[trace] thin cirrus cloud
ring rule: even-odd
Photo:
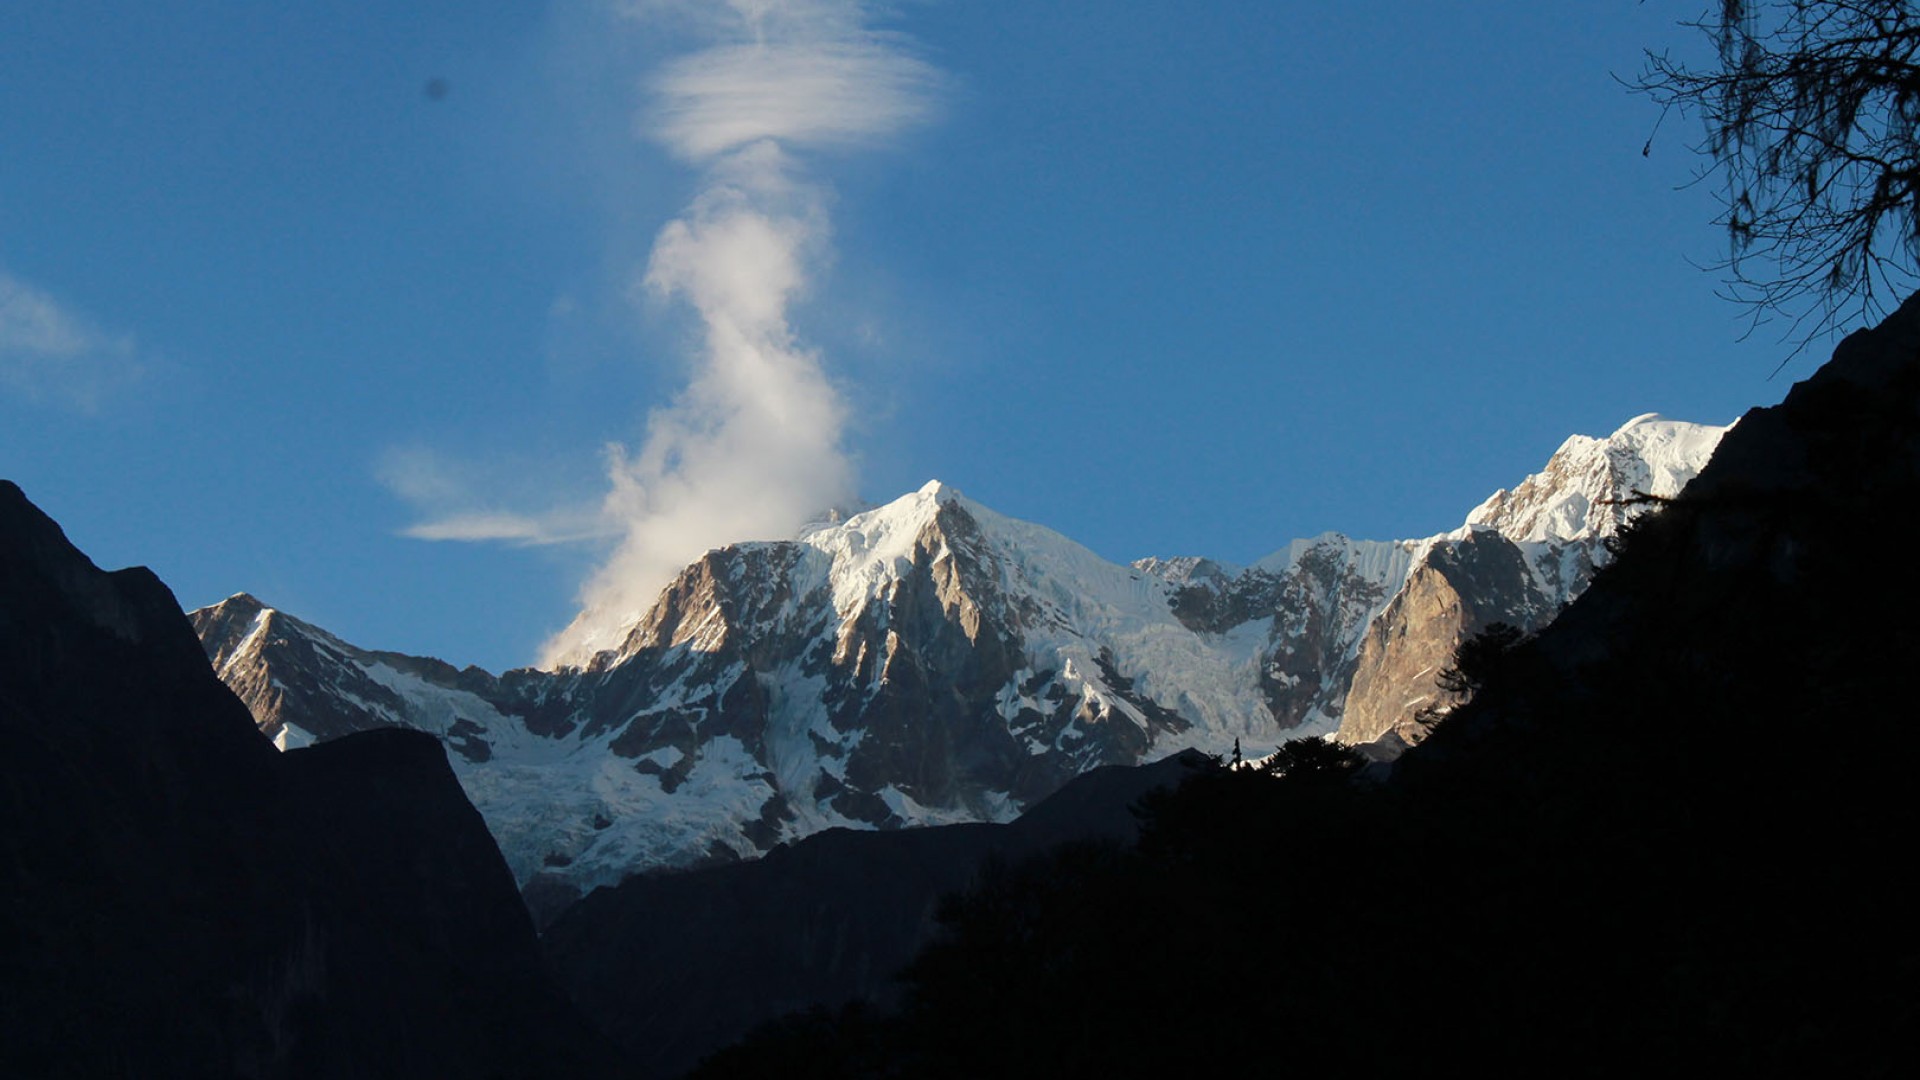
[[[671,64],[655,83],[661,103],[651,119],[651,133],[682,158],[699,163],[762,139],[793,147],[857,146],[898,132],[928,119],[940,80],[935,69],[903,51],[897,37],[864,34],[846,40],[750,43],[713,48]]]
[[[139,381],[145,373],[132,336],[104,331],[90,319],[50,293],[0,269],[0,387],[34,404],[53,404],[89,413],[97,411],[106,401]]]
[[[610,539],[616,535],[596,506],[550,509],[535,514],[485,506],[477,492],[493,489],[472,468],[457,464],[421,446],[390,449],[379,463],[375,476],[383,486],[427,516],[428,520],[401,530],[402,536],[427,541],[496,542],[519,546],[538,546]]]
[[[546,667],[584,663],[600,650],[615,647],[678,572],[712,548],[739,541],[789,536],[821,512],[853,500],[856,472],[844,442],[847,409],[820,352],[798,338],[789,311],[813,287],[831,251],[827,188],[813,158],[873,145],[930,119],[941,95],[942,74],[916,56],[906,37],[872,29],[870,5],[854,0],[630,0],[616,10],[652,33],[670,22],[692,31],[700,46],[646,75],[634,130],[698,172],[698,189],[687,208],[659,230],[645,266],[634,273],[631,292],[638,310],[647,297],[679,303],[696,317],[698,332],[685,384],[669,403],[650,411],[639,446],[613,445],[605,451],[607,492],[590,514],[566,510],[528,514],[475,506],[452,486],[433,487],[427,474],[385,476],[389,487],[430,515],[406,534],[423,539],[541,544],[576,539],[611,541],[609,555],[580,588],[578,618],[542,648]]]
[[[605,530],[595,528],[589,523],[572,530],[562,527],[550,516],[536,516],[502,512],[459,514],[403,529],[403,535],[411,538],[432,541],[458,541],[467,542],[496,541],[524,545],[545,545],[574,542],[605,536]]]

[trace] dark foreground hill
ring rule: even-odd
[[[1101,767],[1081,776],[1010,824],[973,823],[890,831],[831,830],[776,849],[758,860],[688,872],[639,875],[592,893],[565,911],[546,931],[545,942],[566,986],[620,1044],[641,1076],[678,1076],[710,1053],[785,1012],[808,1008],[892,1004],[898,993],[897,972],[929,941],[941,895],[963,888],[985,869],[1072,841],[1131,841],[1139,825],[1129,808],[1148,792],[1174,786],[1211,759],[1191,750],[1150,765]]]
[[[601,1075],[609,1060],[602,1041],[555,989],[506,866],[431,735],[378,731],[283,756],[260,735],[246,709],[216,678],[172,594],[147,570],[98,571],[14,485],[0,481],[0,1075],[110,1077],[517,1077]]]
[[[1624,538],[1617,561],[1553,626],[1509,651],[1485,650],[1467,674],[1483,688],[1380,783],[1354,782],[1337,757],[1286,776],[1213,770],[1156,802],[1138,848],[1080,847],[989,878],[945,910],[943,938],[914,964],[898,1016],[853,1010],[794,1018],[709,1063],[704,1076],[960,1076],[1190,1075],[1250,1062],[1305,1075],[1460,1070],[1507,1075],[1632,1075],[1694,1067],[1726,1075],[1906,1075],[1920,1004],[1910,853],[1918,820],[1905,744],[1913,733],[1912,662],[1920,652],[1915,578],[1874,556],[1920,502],[1920,301],[1911,301],[1882,327],[1854,335],[1780,406],[1748,413],[1692,486]]]

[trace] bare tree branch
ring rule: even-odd
[[[1712,9],[1684,25],[1706,34],[1715,43],[1718,66],[1702,70],[1649,50],[1640,77],[1627,85],[1662,105],[1662,121],[1670,111],[1701,118],[1707,137],[1696,148],[1708,161],[1696,179],[1717,178],[1730,254],[1710,268],[1723,274],[1723,296],[1749,307],[1755,330],[1776,315],[1788,319],[1787,339],[1799,345],[1881,315],[1920,282],[1920,44],[1920,7],[1912,0],[1714,0]]]

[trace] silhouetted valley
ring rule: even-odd
[[[1898,862],[1916,824],[1902,755],[1916,635],[1912,578],[1887,564],[1885,539],[1920,498],[1920,300],[1877,329],[1856,334],[1779,406],[1749,412],[1690,486],[1634,521],[1587,592],[1536,635],[1495,627],[1462,646],[1439,680],[1466,704],[1408,715],[1427,737],[1390,763],[1337,744],[1303,739],[1246,768],[1198,755],[1085,774],[1011,824],[870,832],[830,829],[739,864],[639,877],[589,893],[537,939],[508,867],[431,735],[376,729],[281,754],[215,674],[173,596],[147,571],[100,572],[11,484],[0,489],[0,888],[3,892],[0,1071],[12,1076],[674,1076],[758,1022],[772,1021],[695,1069],[698,1076],[912,1077],[1194,1075],[1258,1062],[1273,1069],[1614,1075],[1695,1066],[1721,1073],[1902,1074],[1920,960],[1906,923],[1915,896]]]
[[[1686,493],[1639,521],[1588,593],[1535,639],[1480,648],[1471,674],[1481,690],[1384,775],[1331,747],[1273,769],[1214,769],[1145,804],[1139,845],[1080,845],[985,874],[941,911],[941,934],[904,975],[905,1004],[896,1014],[860,1007],[796,1015],[712,1060],[696,1075],[933,1076],[1187,1075],[1258,1059],[1276,1068],[1376,1072],[1457,1067],[1497,1073],[1614,1075],[1695,1065],[1730,1074],[1896,1074],[1915,1013],[1916,946],[1905,924],[1915,896],[1900,862],[1916,821],[1901,745],[1909,719],[1915,588],[1905,572],[1874,573],[1860,552],[1920,498],[1920,304],[1911,302],[1881,328],[1849,337],[1829,364],[1773,408],[1750,411]]]

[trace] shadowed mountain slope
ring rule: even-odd
[[[172,594],[146,569],[99,572],[13,484],[0,482],[0,930],[0,1074],[17,1075],[211,1077],[588,1076],[603,1073],[611,1059],[603,1042],[554,988],[507,868],[432,737],[408,730],[366,733],[310,750],[281,755],[259,734],[248,711],[216,678]]]
[[[858,1003],[889,1004],[898,996],[897,972],[932,935],[939,897],[965,886],[992,861],[1024,858],[1068,841],[1129,841],[1139,825],[1129,808],[1147,792],[1176,784],[1209,759],[1189,752],[1148,766],[1100,768],[1081,776],[1010,824],[973,823],[880,832],[834,829],[776,849],[759,860],[698,871],[641,875],[593,892],[565,912],[547,929],[544,940],[569,989],[621,1043],[645,1075],[678,1076],[707,1054],[787,1011]]]

